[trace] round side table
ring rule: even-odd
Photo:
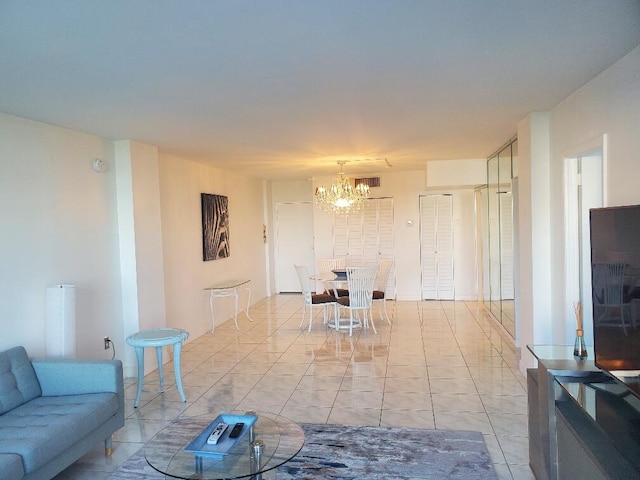
[[[182,401],[186,403],[186,397],[184,393],[181,379],[180,358],[182,343],[189,337],[189,333],[185,330],[173,328],[155,328],[138,332],[127,337],[126,343],[135,348],[138,367],[138,382],[137,393],[134,405],[136,409],[139,405],[143,387],[144,375],[144,348],[155,347],[156,352],[161,393],[164,392],[164,381],[162,355],[162,347],[170,345],[173,345],[174,362],[174,367],[176,386]]]

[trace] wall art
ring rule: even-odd
[[[203,242],[203,260],[206,261],[230,257],[228,197],[220,195],[201,193],[201,199]]]

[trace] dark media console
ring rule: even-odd
[[[536,347],[528,347],[538,359],[538,369],[528,369],[529,446],[530,466],[537,480],[561,480],[640,479],[640,399],[631,393],[626,387],[612,379],[595,367],[591,360],[572,360],[570,352],[562,358],[562,348],[569,352],[569,347]],[[552,358],[544,359],[544,354]]]

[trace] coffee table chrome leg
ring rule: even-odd
[[[254,480],[262,480],[262,473],[260,472],[262,459],[262,454],[264,450],[264,442],[259,439],[252,441],[250,451],[252,465],[251,467],[253,472],[259,472],[251,477]]]
[[[195,467],[196,473],[201,474],[203,473],[203,458],[199,456],[195,456]]]

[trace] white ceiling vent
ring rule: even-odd
[[[355,186],[359,186],[357,185],[362,184],[368,185],[370,188],[379,187],[380,187],[380,177],[369,177],[367,178],[355,178]]]

